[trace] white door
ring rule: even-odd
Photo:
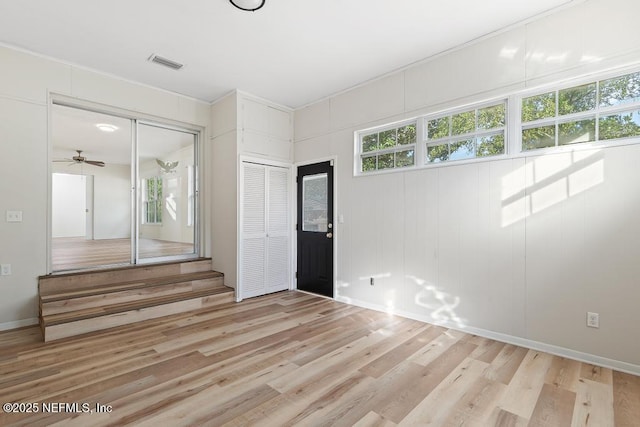
[[[288,289],[290,281],[290,274],[289,189],[289,169],[245,162],[242,165],[241,223],[239,283],[240,299],[257,296]]]
[[[267,171],[267,231],[266,236],[267,240],[266,285],[267,293],[279,291],[288,289],[290,281],[290,245],[289,222],[289,169],[269,167]]]

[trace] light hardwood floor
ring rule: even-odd
[[[0,425],[59,426],[125,425],[148,426],[206,425],[217,426],[392,426],[396,425],[477,426],[638,426],[640,421],[640,377],[638,377],[410,320],[331,301],[298,292],[285,292],[220,306],[218,310],[200,310],[47,344],[42,343],[37,327],[0,333],[0,402],[39,403],[40,414],[11,414],[0,412]],[[42,413],[45,404],[55,402],[111,405],[111,413]]]
[[[126,264],[130,262],[131,256],[131,239],[114,239],[88,240],[83,237],[71,237],[67,238],[52,238],[52,265],[53,271],[60,271],[81,269],[100,266]],[[154,239],[139,239],[139,253],[141,258],[147,258],[174,255],[181,255],[193,253],[193,245],[188,243],[172,242]]]

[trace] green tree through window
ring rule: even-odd
[[[622,76],[531,96],[522,99],[521,109],[522,133],[522,151],[572,144],[600,141],[640,136],[640,73],[633,73]]]
[[[163,207],[162,203],[163,195],[163,181],[161,176],[149,178],[144,180],[145,191],[144,192],[145,196],[143,202],[143,216],[146,224],[158,224],[162,223],[162,217]]]
[[[431,163],[469,159],[480,157],[485,157],[505,154],[506,102],[466,111],[446,116],[427,120],[427,137],[426,162]]]
[[[416,126],[416,122],[397,127],[366,134],[360,136],[361,158],[361,172],[369,172],[380,170],[409,167],[415,165],[415,147],[417,139]]]

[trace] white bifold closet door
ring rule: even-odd
[[[240,281],[240,298],[248,298],[288,289],[291,281],[290,236],[289,216],[290,184],[289,169],[280,167],[243,162],[242,166],[243,178],[242,182]]]

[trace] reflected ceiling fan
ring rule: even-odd
[[[70,159],[56,160],[53,161],[56,162],[72,162],[72,164],[87,164],[100,167],[104,167],[105,165],[104,161],[88,160],[86,157],[82,156],[82,150],[75,150],[78,154],[74,156]]]

